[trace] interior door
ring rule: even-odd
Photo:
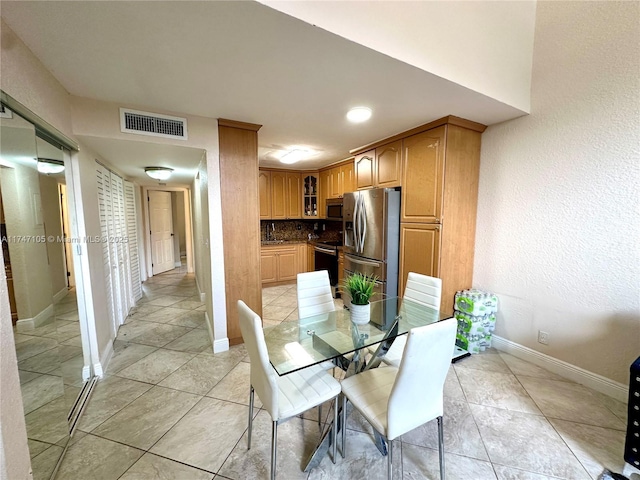
[[[170,192],[156,191],[149,191],[149,208],[151,239],[152,267],[152,273],[155,275],[175,268],[174,259],[172,212],[171,196]]]

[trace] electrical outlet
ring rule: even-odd
[[[544,331],[539,330],[538,335],[538,342],[542,344],[547,345],[549,344],[549,333]]]

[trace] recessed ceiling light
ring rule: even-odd
[[[61,173],[65,168],[64,162],[59,160],[43,158],[37,158],[37,168],[38,172],[45,174],[54,174]]]
[[[145,172],[148,176],[156,180],[165,180],[169,179],[173,171],[173,169],[166,167],[146,167]]]
[[[346,116],[349,121],[353,123],[359,123],[367,121],[372,115],[372,110],[367,107],[355,107],[348,111]]]

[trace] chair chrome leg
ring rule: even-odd
[[[272,438],[271,461],[271,480],[276,480],[276,463],[277,441],[277,432],[278,422],[273,420],[272,425]]]
[[[393,442],[387,439],[387,443],[388,451],[387,455],[388,459],[388,480],[392,480],[393,474],[392,456],[393,450]]]
[[[252,448],[251,447],[252,425],[253,418],[254,396],[254,389],[252,385],[250,387],[249,411],[248,428],[248,449]]]
[[[332,460],[334,464],[336,463],[337,451],[337,439],[338,417],[338,394],[334,399],[334,415],[332,431]]]
[[[345,458],[346,452],[346,431],[347,409],[347,397],[343,393],[342,398],[342,429],[341,433],[342,439],[342,457]]]
[[[322,404],[318,405],[318,424],[320,432],[322,432]]]
[[[438,426],[439,446],[440,476],[441,480],[445,480],[445,469],[444,446],[444,441],[443,420],[443,416],[438,416],[437,419]]]

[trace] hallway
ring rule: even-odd
[[[204,307],[195,295],[195,279],[181,269],[153,277],[144,284],[144,298],[120,329],[107,375],[98,383],[58,473],[57,479],[142,480],[163,479],[192,480],[269,478],[270,418],[257,398],[252,450],[246,450],[249,377],[249,364],[243,344],[213,356],[204,320]],[[625,404],[504,353],[492,349],[451,366],[445,386],[445,444],[448,479],[595,479],[605,466],[620,472],[625,420]],[[278,479],[332,479],[369,478],[386,478],[386,458],[380,456],[371,440],[371,429],[358,414],[352,414],[347,425],[348,457],[333,464],[328,456],[309,474],[299,468],[320,437],[314,409],[283,424],[278,431]],[[414,479],[438,478],[437,434],[434,421],[397,439],[397,478]],[[265,328],[285,320],[297,319],[295,285],[263,288]],[[322,411],[331,419],[328,405]]]

